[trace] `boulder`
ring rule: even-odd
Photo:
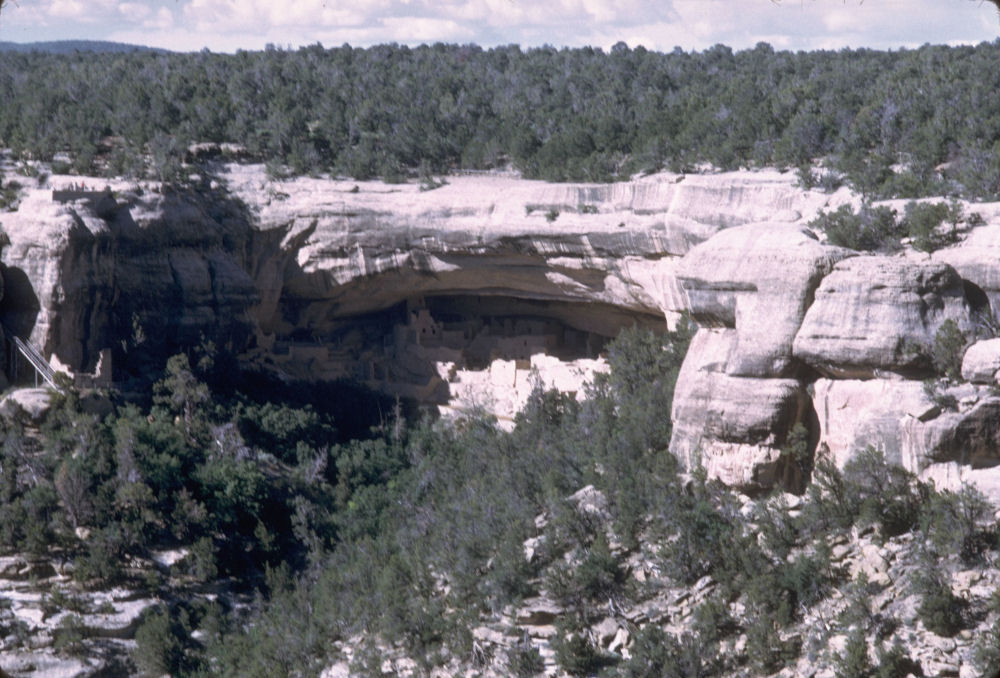
[[[982,384],[997,384],[996,374],[1000,367],[1000,337],[976,342],[967,349],[963,358],[961,372],[963,379],[970,382]]]
[[[37,427],[44,421],[50,410],[52,393],[48,388],[23,388],[12,391],[0,401],[0,414],[9,420],[16,421],[22,424]]]
[[[791,376],[795,366],[792,356],[793,341],[817,287],[838,261],[853,255],[851,251],[820,243],[811,232],[801,227],[787,224],[763,223],[728,229],[692,249],[682,260],[677,273],[678,280],[687,294],[692,318],[703,326],[732,328],[736,330],[736,339],[732,353],[728,356],[725,372],[732,376],[773,377]]]
[[[977,306],[986,311],[992,310],[994,316],[1000,317],[1000,223],[992,223],[973,230],[963,242],[956,246],[940,250],[933,254],[933,260],[950,265],[959,273],[966,282],[970,295],[976,297]]]
[[[736,331],[724,329],[701,329],[695,335],[678,376],[672,407],[673,433],[669,450],[689,469],[701,462],[711,477],[751,493],[768,489],[781,480],[785,470],[780,450],[794,424],[804,420],[807,409],[807,400],[802,383],[793,379],[760,379],[730,376],[722,370],[736,340]]]
[[[827,376],[852,379],[876,377],[883,372],[894,372],[911,376],[925,376],[931,371],[930,357],[936,332],[945,320],[952,319],[965,329],[970,326],[970,309],[962,279],[954,269],[945,264],[883,256],[860,256],[840,261],[821,283],[793,343],[793,355]]]

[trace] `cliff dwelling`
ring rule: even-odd
[[[262,356],[265,366],[293,378],[329,380],[352,379],[382,392],[438,407],[446,415],[481,406],[497,414],[501,420],[513,418],[537,383],[578,394],[594,372],[607,370],[601,351],[622,327],[634,325],[662,328],[663,318],[604,305],[481,295],[455,295],[414,296],[380,312],[336,320],[322,336],[300,328],[274,340],[272,347]]]

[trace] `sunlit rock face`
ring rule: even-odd
[[[753,493],[799,481],[786,453],[792,441],[845,463],[870,444],[922,476],[950,482],[971,478],[988,487],[997,458],[987,386],[954,391],[955,410],[923,388],[935,335],[947,319],[966,329],[981,326],[1000,296],[994,249],[996,210],[981,209],[987,223],[954,247],[932,255],[864,256],[826,244],[806,226],[817,213],[854,199],[845,189],[830,195],[799,189],[791,173],[751,172],[683,176],[663,173],[611,185],[549,184],[496,175],[456,176],[439,188],[315,178],[271,181],[261,166],[230,165],[183,192],[155,185],[54,176],[47,187],[26,189],[16,211],[0,214],[5,238],[0,321],[71,371],[88,371],[110,353],[119,379],[168,354],[210,340],[235,352],[245,363],[288,378],[358,380],[382,391],[419,400],[456,416],[491,400],[502,421],[511,421],[535,382],[582,395],[608,341],[627,325],[666,329],[686,311],[702,326],[683,365],[674,401],[672,450],[689,466],[702,462],[711,475]],[[970,380],[985,383],[996,377],[994,350],[984,344],[966,360]]]
[[[686,294],[692,318],[702,326],[731,328],[736,330],[733,348],[726,361],[725,371],[728,375],[767,378],[789,376],[796,372],[797,366],[792,354],[792,343],[820,283],[837,262],[853,254],[848,250],[821,244],[811,232],[800,226],[775,223],[760,223],[725,230],[690,251],[679,263],[677,276]]]
[[[284,323],[321,325],[329,319],[387,308],[412,295],[471,293],[545,300],[600,302],[633,311],[671,317],[687,305],[672,270],[677,258],[722,229],[762,220],[795,221],[815,213],[830,197],[798,191],[791,175],[771,172],[693,176],[660,174],[617,184],[553,184],[496,176],[457,176],[435,190],[421,191],[419,186],[302,178],[278,183],[267,182],[261,167],[231,167],[225,178],[233,193],[247,204],[260,231],[273,237],[274,247],[288,256],[280,271],[261,268],[257,285],[264,293],[259,315],[264,331],[280,331]],[[282,317],[279,298],[300,300],[302,319],[293,321]]]
[[[838,264],[822,282],[795,338],[794,356],[826,375],[853,378],[872,378],[882,370],[917,376],[929,372],[935,334],[949,318],[965,328],[971,328],[972,304],[968,298],[963,280],[953,268],[944,264],[908,260],[900,257],[864,256],[848,259]]]
[[[531,360],[532,355],[554,352],[564,359],[595,360],[605,342],[625,326],[639,324],[664,328],[687,306],[674,271],[680,256],[718,231],[761,219],[793,221],[809,217],[829,198],[796,189],[792,175],[773,172],[695,176],[660,174],[614,184],[549,184],[496,175],[448,177],[446,185],[426,192],[416,183],[394,185],[308,178],[272,182],[261,166],[230,165],[195,188],[179,191],[153,184],[53,176],[47,186],[27,189],[16,212],[0,214],[0,223],[10,242],[3,253],[4,281],[12,291],[0,307],[3,323],[72,370],[93,370],[102,350],[111,347],[119,375],[151,359],[208,339],[293,376],[360,378],[400,394],[442,403],[451,396],[441,370],[481,369],[495,360]],[[435,347],[399,339],[420,312],[451,333],[448,344]],[[524,355],[523,339],[538,331],[544,339],[537,352]],[[463,322],[469,345],[458,345],[454,333]],[[511,350],[515,338],[522,337],[521,351]]]
[[[732,376],[724,372],[736,346],[736,331],[728,329],[700,329],[694,338],[678,377],[672,407],[673,431],[670,450],[688,469],[700,463],[712,477],[751,493],[763,491],[777,485],[786,474],[786,460],[781,458],[781,449],[794,425],[805,419],[807,401],[804,385],[795,379]]]
[[[1000,446],[992,417],[995,399],[984,386],[954,385],[925,386],[924,380],[934,374],[935,339],[944,322],[951,321],[970,336],[988,324],[993,283],[992,262],[977,262],[972,252],[989,252],[991,224],[971,234],[966,243],[935,255],[865,255],[826,245],[798,224],[750,224],[721,231],[683,256],[675,269],[692,317],[704,327],[694,339],[678,379],[672,414],[674,433],[670,448],[686,465],[702,464],[709,475],[751,493],[798,481],[789,471],[794,430],[811,455],[823,454],[842,467],[870,446],[883,452],[889,462],[901,465],[921,477],[951,486],[970,480],[1000,498],[994,467],[1000,464]],[[968,382],[995,383],[998,351],[994,340],[978,342],[967,351],[962,372]],[[968,280],[947,261],[953,261],[976,280]]]

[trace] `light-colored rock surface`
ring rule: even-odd
[[[337,317],[388,307],[400,300],[400,295],[460,290],[493,294],[527,295],[532,298],[600,301],[637,311],[670,315],[685,305],[668,267],[658,263],[683,254],[721,229],[761,220],[794,221],[813,215],[830,197],[796,189],[792,175],[771,172],[684,176],[665,173],[616,184],[553,184],[494,176],[455,176],[437,190],[421,192],[416,184],[386,185],[376,182],[334,181],[305,178],[269,183],[261,166],[230,166],[225,178],[231,190],[249,205],[262,231],[281,233],[280,248],[290,256],[283,278],[257,278],[263,301],[258,314],[265,332],[280,324],[278,300],[282,295],[303,297]],[[551,209],[559,213],[553,221],[545,217]],[[310,308],[310,318],[326,317]]]
[[[1000,368],[1000,337],[976,342],[967,349],[963,358],[961,372],[963,379],[970,382],[982,384],[997,384],[996,373]]]
[[[985,296],[979,302],[987,302],[995,315],[1000,316],[1000,223],[993,222],[972,230],[962,242],[955,246],[940,250],[933,254],[933,260],[951,265],[962,277],[976,287],[969,294],[981,294]],[[996,204],[970,206],[969,211],[978,211],[989,217],[996,217]]]
[[[0,400],[0,413],[6,418],[18,422],[23,425],[38,426],[43,422],[50,409],[52,393],[48,388],[20,388],[12,391]]]
[[[768,171],[681,176],[664,173],[611,185],[549,184],[496,175],[456,176],[436,190],[422,191],[417,183],[395,185],[307,177],[272,182],[261,165],[222,167],[217,186],[180,193],[111,180],[109,189],[55,197],[51,189],[26,188],[18,210],[0,215],[10,245],[3,250],[3,321],[72,371],[90,371],[108,346],[121,373],[149,358],[210,338],[282,377],[358,378],[374,387],[460,412],[490,399],[508,421],[525,402],[535,372],[545,385],[580,393],[604,341],[625,324],[661,325],[687,308],[714,333],[697,338],[681,375],[674,404],[674,451],[690,464],[696,449],[713,474],[743,487],[760,487],[776,472],[777,454],[791,426],[801,421],[844,462],[861,444],[878,444],[921,471],[963,461],[954,451],[961,441],[985,439],[981,397],[960,398],[961,415],[932,418],[913,383],[817,383],[811,403],[803,394],[816,369],[826,377],[865,379],[887,375],[923,376],[934,334],[946,317],[968,326],[989,298],[1000,297],[1000,277],[991,255],[1000,239],[995,223],[976,230],[960,245],[935,256],[863,257],[823,244],[801,229],[818,212],[854,199],[845,189],[832,195],[800,190],[793,174]],[[465,334],[469,343],[413,341],[408,333],[426,330]],[[919,416],[905,439],[899,421]],[[989,457],[976,447],[977,474]],[[552,356],[571,344],[579,354]],[[52,176],[55,186],[81,178]],[[103,188],[105,180],[83,180],[93,188]],[[974,369],[981,381],[991,365]]]
[[[46,356],[53,355],[76,372],[94,369],[101,350],[110,346],[120,352],[122,342],[133,339],[133,327],[139,328],[148,345],[158,347],[196,344],[201,337],[246,343],[252,323],[247,311],[258,299],[245,262],[250,232],[248,223],[240,224],[235,207],[222,196],[192,192],[163,194],[147,190],[129,192],[127,184],[119,183],[109,187],[122,192],[113,210],[97,210],[98,203],[112,199],[102,191],[89,198],[62,202],[53,200],[53,190],[36,189],[28,191],[17,212],[0,214],[0,225],[11,243],[3,250],[3,278],[12,295],[2,320],[17,334],[32,341]]]
[[[911,421],[905,422],[903,443],[904,455],[901,461],[903,466],[916,473],[921,473],[930,465],[950,462],[973,469],[989,469],[1000,465],[1000,398],[986,395],[966,411],[946,412],[927,422]]]
[[[516,414],[522,410],[535,388],[554,389],[584,398],[586,385],[591,382],[595,374],[608,372],[609,366],[604,359],[581,359],[565,362],[538,352],[526,361],[495,359],[486,370],[453,369],[453,364],[440,364],[442,376],[448,381],[448,402],[439,408],[445,416],[458,416],[484,409],[496,415],[502,428],[512,428]]]
[[[52,175],[49,186],[85,183],[88,190],[56,194],[49,188],[26,187],[18,211],[0,214],[0,224],[11,243],[3,252],[4,281],[12,292],[4,306],[3,321],[74,372],[93,370],[102,349],[112,347],[118,372],[127,373],[150,354],[172,352],[206,338],[239,351],[256,346],[266,354],[276,343],[309,341],[335,347],[337,336],[358,317],[425,295],[472,295],[573,304],[572,320],[580,330],[613,336],[623,324],[673,321],[687,304],[673,272],[680,255],[722,229],[758,221],[802,222],[830,203],[831,196],[797,189],[794,174],[769,171],[682,176],[665,173],[614,184],[550,184],[497,175],[453,176],[438,190],[422,191],[417,183],[393,185],[308,177],[271,182],[261,164],[223,167],[216,184],[176,193],[155,185]],[[328,370],[283,364],[280,370],[335,378],[343,364]],[[433,370],[423,366],[413,387],[422,393]]]
[[[729,376],[722,371],[736,341],[736,331],[725,329],[700,329],[695,336],[677,379],[671,415],[674,426],[670,449],[688,469],[700,462],[710,475],[728,484],[752,491],[768,488],[781,479],[782,471],[779,461],[780,449],[793,425],[802,420],[806,411],[806,396],[802,383],[793,379],[759,379]]]
[[[794,340],[793,351],[796,357],[828,376],[843,378],[870,378],[887,371],[915,374],[926,373],[935,334],[945,320],[951,319],[968,328],[970,310],[961,278],[953,268],[944,264],[909,260],[901,257],[859,256],[840,261],[822,282]]]
[[[819,379],[812,385],[812,398],[819,428],[819,446],[826,446],[834,462],[841,467],[870,445],[882,451],[889,462],[903,464],[904,452],[905,423],[913,419],[918,423],[938,415],[939,409],[930,399],[920,381],[874,379],[865,381]]]
[[[687,295],[692,318],[702,326],[735,328],[736,332],[735,344],[726,364],[725,372],[732,376],[767,377],[784,377],[793,373],[792,343],[817,287],[836,262],[855,253],[822,244],[808,231],[799,226],[769,223],[761,223],[725,230],[693,249],[680,261],[677,276]]]

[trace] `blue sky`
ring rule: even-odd
[[[895,48],[934,44],[974,44],[1000,37],[1000,18],[993,4],[976,0],[676,0],[128,0],[5,0],[0,18],[0,41],[22,42],[69,39],[114,40],[190,52],[204,48],[219,52],[263,48],[267,43],[295,47],[308,44],[367,46],[387,41],[415,45],[426,42],[473,43],[488,46],[502,44],[609,47],[619,41],[667,52],[677,46],[687,50],[701,50],[721,42],[740,50],[765,40],[778,49],[805,50],[850,47]]]

